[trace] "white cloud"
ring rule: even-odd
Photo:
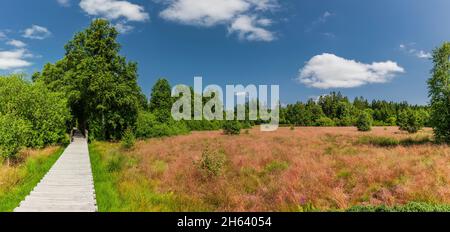
[[[5,51],[0,51],[0,70],[5,70],[18,69],[30,66],[32,64],[26,60],[24,59],[29,55],[25,49],[15,49],[17,50]]]
[[[312,57],[300,71],[298,79],[300,82],[308,86],[322,89],[335,88],[351,88],[373,83],[385,83],[390,81],[396,74],[403,73],[404,69],[395,62],[391,61],[379,62],[374,62],[371,64],[367,64],[351,60],[344,59],[333,54],[324,53],[324,54]]]
[[[118,32],[125,34],[133,30],[135,28],[132,26],[125,23],[127,22],[119,22],[115,24],[114,25],[114,26]]]
[[[120,19],[124,19],[130,21],[134,21],[143,22],[149,20],[149,14],[145,11],[144,7],[136,4],[130,3],[129,1],[111,0],[81,0],[79,5],[86,13],[90,15],[104,17],[110,20]]]
[[[23,37],[31,39],[37,39],[41,40],[47,38],[51,35],[51,33],[47,28],[37,25],[32,25],[32,27],[25,29],[23,36]]]
[[[415,48],[415,43],[411,43],[407,44],[400,44],[400,50],[404,52],[412,55],[418,58],[423,59],[430,59],[432,58],[432,54],[423,50],[419,50]]]
[[[160,14],[161,17],[168,20],[175,21],[186,24],[205,26],[212,26],[221,23],[226,23],[231,21],[238,15],[250,9],[251,5],[250,3],[244,0],[175,0],[164,10]]]
[[[12,39],[14,40],[9,40],[7,43],[8,45],[13,46],[18,48],[22,48],[26,46],[27,46],[27,44],[19,40],[16,40]]]
[[[247,16],[244,15],[239,17],[233,22],[229,28],[229,33],[234,33],[234,32],[238,33],[240,39],[245,39],[251,41],[271,41],[275,39],[273,33],[267,30],[257,26],[257,22],[255,18]]]
[[[330,38],[334,38],[337,36],[333,33],[329,32],[322,33],[323,36]]]
[[[0,40],[3,40],[7,38],[6,34],[4,32],[0,31]]]
[[[328,11],[324,12],[316,21],[316,23],[323,23],[327,22],[328,18],[334,15]]]
[[[424,50],[419,50],[415,55],[419,58],[425,59],[429,59],[433,57],[432,56],[431,53],[423,51]]]
[[[168,5],[164,10],[160,12],[160,16],[164,19],[171,21],[177,22],[182,24],[209,27],[220,25],[226,25],[230,33],[237,33],[241,39],[256,41],[272,41],[275,37],[272,32],[267,29],[273,22],[272,20],[264,17],[264,13],[272,10],[278,7],[278,0],[172,0],[164,2]]]
[[[65,7],[69,7],[70,5],[70,0],[57,0],[58,4]]]
[[[321,24],[322,24],[326,23],[329,19],[330,17],[334,16],[334,14],[328,11],[326,11],[321,15],[308,26],[305,31],[307,32],[311,32],[313,29]]]

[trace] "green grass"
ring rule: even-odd
[[[121,205],[118,190],[116,187],[117,175],[111,170],[114,162],[112,160],[110,163],[104,162],[102,153],[97,150],[94,145],[90,144],[89,146],[90,162],[91,160],[95,188],[97,205],[99,212],[106,212],[119,211]]]
[[[387,147],[406,146],[423,145],[425,144],[432,143],[432,140],[428,137],[420,137],[418,136],[414,137],[410,137],[403,139],[398,139],[390,137],[376,136],[362,136],[358,139],[357,143],[360,144],[370,145],[382,147]]]
[[[93,173],[97,204],[99,212],[167,212],[190,211],[206,211],[211,209],[204,206],[204,204],[188,196],[183,196],[177,195],[171,192],[161,192],[157,191],[158,181],[150,178],[141,173],[137,167],[137,161],[123,153],[120,149],[117,149],[109,143],[94,142],[89,145],[89,150]],[[167,164],[162,161],[156,161],[152,166],[157,174],[163,172],[167,169]]]
[[[390,207],[384,205],[376,206],[354,206],[347,210],[347,212],[450,212],[450,205],[435,204],[419,202],[410,202],[410,203],[403,205],[401,205]]]
[[[50,169],[64,151],[63,147],[59,149],[49,156],[45,157],[35,157],[27,159],[23,164],[18,167],[19,172],[21,177],[17,184],[13,187],[5,192],[0,192],[0,212],[12,212],[20,203],[26,197],[45,175]]]

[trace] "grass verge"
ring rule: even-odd
[[[89,144],[89,151],[90,159],[92,166],[92,170],[93,174],[97,205],[99,212],[104,212],[119,211],[120,207],[120,200],[118,191],[116,187],[117,176],[112,173],[108,171],[108,165],[103,162],[103,157],[102,153],[98,150],[94,144]]]
[[[46,174],[64,151],[64,148],[59,148],[48,155],[42,154],[44,151],[39,154],[27,158],[24,163],[14,167],[0,166],[2,177],[0,177],[0,212],[12,212],[20,203],[32,190]]]

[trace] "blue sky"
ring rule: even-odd
[[[202,76],[205,84],[279,84],[282,103],[290,103],[339,90],[349,97],[362,96],[371,99],[382,99],[398,101],[406,100],[415,104],[426,104],[428,100],[426,82],[433,64],[429,59],[431,50],[450,38],[450,0],[379,0],[375,1],[345,0],[284,1],[280,0],[81,0],[2,0],[0,4],[0,73],[23,72],[30,74],[41,69],[46,62],[54,62],[64,55],[64,44],[78,31],[82,30],[95,18],[108,18],[121,32],[118,40],[122,45],[121,55],[139,63],[139,83],[147,95],[157,78],[165,77],[173,84],[184,84],[193,85],[193,76]]]

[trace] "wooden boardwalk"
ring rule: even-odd
[[[20,204],[14,211],[17,212],[96,212],[97,210],[93,180],[87,141],[84,137],[79,134],[74,136],[73,141],[65,150],[61,156],[50,170],[26,198]]]

